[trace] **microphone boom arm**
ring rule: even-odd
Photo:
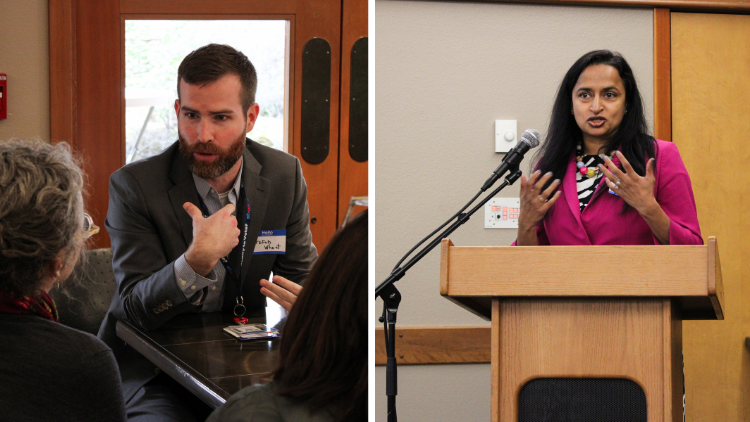
[[[478,205],[466,212],[460,212],[452,217],[442,227],[455,217],[454,222],[421,250],[403,266],[394,269],[387,279],[376,288],[375,297],[381,297],[384,303],[383,314],[379,319],[384,325],[384,329],[387,361],[386,368],[387,422],[397,422],[396,402],[397,388],[397,362],[395,356],[395,333],[396,317],[401,296],[394,284],[404,276],[406,272],[439,244],[445,238],[466,222],[477,211],[487,202],[499,192],[506,187],[513,184],[520,177],[522,173],[516,164],[500,186],[480,201]],[[404,260],[413,250],[412,248],[400,262]],[[472,200],[469,205],[476,199],[477,195]]]
[[[380,296],[380,292],[388,285],[392,284],[401,279],[407,271],[438,245],[441,241],[452,233],[462,225],[487,202],[503,189],[512,184],[520,177],[522,173],[516,165],[512,170],[511,174],[507,176],[505,180],[502,184],[483,199],[473,208],[467,212],[459,214],[455,222],[447,228],[421,250],[411,259],[401,267],[394,269],[387,279],[377,286],[375,293],[376,297]]]

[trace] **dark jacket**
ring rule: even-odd
[[[332,415],[326,408],[311,415],[304,402],[295,402],[275,394],[276,388],[274,381],[264,385],[257,385],[246,388],[231,396],[223,406],[215,410],[205,422],[334,422]]]
[[[113,349],[120,368],[126,402],[146,383],[157,375],[156,367],[116,337],[116,320],[125,320],[147,330],[155,329],[178,314],[198,311],[200,307],[189,302],[175,281],[174,262],[185,252],[192,241],[192,220],[182,207],[186,201],[199,207],[199,196],[191,175],[176,142],[160,154],[125,166],[110,176],[109,206],[105,225],[111,240],[113,256],[112,262],[117,285],[109,310],[99,331],[99,337]],[[252,210],[252,216],[247,238],[247,247],[241,272],[244,302],[248,309],[265,307],[265,298],[260,292],[259,280],[268,278],[271,271],[298,283],[304,280],[317,256],[309,226],[309,212],[306,198],[307,190],[298,158],[247,139],[244,151],[243,182]],[[253,253],[260,230],[286,230],[286,253],[282,255]],[[236,293],[234,284],[227,282],[224,289],[224,312],[231,312]]]
[[[20,315],[0,314],[0,421],[119,421],[125,421],[125,412],[117,364],[110,348],[92,335],[35,315]]]

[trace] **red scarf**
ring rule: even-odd
[[[41,295],[36,297],[22,296],[15,293],[4,291],[0,291],[0,313],[15,314],[30,314],[34,313],[44,318],[59,322],[59,317],[53,298],[47,293],[42,291]]]

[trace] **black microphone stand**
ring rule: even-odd
[[[487,202],[503,189],[513,184],[522,174],[517,165],[510,169],[511,173],[500,186],[480,201],[480,203],[467,212],[458,214],[455,222],[449,226],[405,264],[393,270],[387,279],[376,288],[375,297],[381,297],[384,302],[383,315],[379,318],[380,322],[385,324],[386,348],[387,361],[386,368],[386,393],[388,401],[388,422],[397,422],[396,404],[397,386],[397,364],[395,356],[395,333],[396,317],[401,296],[394,284],[404,276],[406,272],[431,251],[455,230],[462,225]],[[487,189],[483,187],[482,191]]]

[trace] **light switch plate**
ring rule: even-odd
[[[485,228],[518,228],[518,217],[520,213],[520,198],[493,198],[484,205],[485,213]]]
[[[495,152],[502,153],[507,153],[514,147],[515,147],[518,141],[517,132],[517,120],[495,120]]]

